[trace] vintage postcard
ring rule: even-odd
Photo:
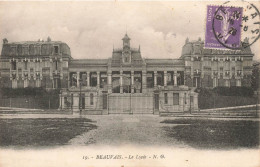
[[[0,1],[0,163],[0,167],[208,167],[256,167],[260,166],[259,131],[260,97],[260,31],[260,1],[118,1]]]

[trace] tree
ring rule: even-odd
[[[251,88],[252,86],[253,90],[257,90],[259,87],[259,78],[260,72],[259,67],[260,63],[256,63],[253,68],[252,73],[251,84]]]

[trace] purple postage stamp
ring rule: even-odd
[[[229,49],[239,49],[241,44],[241,32],[242,18],[242,14],[243,8],[238,7],[234,7],[218,6],[209,5],[207,8],[206,32],[205,41],[205,48]]]

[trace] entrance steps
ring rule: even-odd
[[[103,110],[95,110],[91,109],[93,110],[89,109],[91,110],[82,110],[81,113],[83,115],[102,115],[103,114]]]
[[[180,115],[178,116],[183,115],[186,113],[182,112],[161,112],[160,111],[159,116],[175,116]]]
[[[259,111],[260,113],[259,106],[260,105],[248,105],[244,106],[239,106],[231,107],[221,108],[207,109],[201,110],[198,112],[191,113],[194,115],[202,115],[206,116],[207,115],[211,116],[234,117],[255,117],[259,116]]]

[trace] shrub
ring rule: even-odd
[[[235,87],[217,87],[212,90],[218,95],[227,96],[245,96],[252,97],[254,93],[253,89],[250,87],[237,87],[233,86]]]
[[[21,97],[28,96],[33,97],[50,96],[57,96],[59,94],[60,90],[53,90],[47,91],[43,88],[32,88],[29,87],[25,88],[18,88],[14,89],[10,88],[1,88],[0,96],[5,97]]]
[[[217,87],[213,89],[201,88],[195,91],[199,93],[198,101],[200,110],[201,109],[216,108],[221,107],[225,107],[238,106],[256,104],[256,97],[253,97],[253,89],[249,87]]]

